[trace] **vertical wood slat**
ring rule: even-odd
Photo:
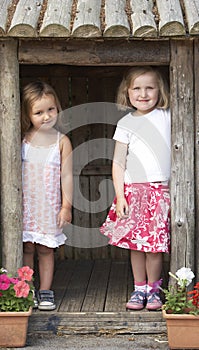
[[[199,224],[198,220],[199,216],[199,67],[198,63],[199,51],[199,39],[196,39],[194,45],[194,71],[195,93],[195,178],[196,202],[195,200],[196,206],[196,218],[197,218],[196,222],[195,243],[195,255],[196,259],[195,263],[196,271],[196,281],[198,281],[199,279],[199,228]]]
[[[93,259],[98,258],[108,258],[109,252],[109,248],[107,245],[107,238],[102,235],[98,229],[96,233],[92,232],[92,228],[96,228],[99,228],[106,214],[105,210],[107,206],[107,186],[106,189],[106,193],[101,193],[99,192],[100,182],[104,180],[106,176],[90,176],[90,181],[89,185],[92,190],[90,198],[93,207],[97,208],[95,213],[91,213],[91,222],[90,220],[91,228],[91,239],[93,243],[94,248],[92,252],[92,257]],[[103,201],[98,205],[95,206],[95,200],[96,202],[99,196],[103,196]],[[97,243],[95,248],[95,241]]]
[[[72,126],[71,139],[73,147],[74,190],[73,201],[73,207],[74,205],[73,214],[73,231],[71,237],[72,242],[74,249],[74,254],[77,259],[83,258],[90,259],[90,253],[89,249],[85,250],[85,247],[89,247],[89,241],[87,244],[87,240],[89,228],[89,216],[88,212],[89,210],[86,199],[90,198],[89,197],[89,192],[88,179],[80,175],[81,171],[84,166],[88,161],[88,147],[86,143],[88,135],[87,125],[83,125],[87,117],[86,109],[81,108],[81,104],[87,103],[87,77],[83,76],[78,77],[71,77],[71,105],[76,106],[80,105],[80,108],[75,109],[77,114],[78,115],[73,115]],[[80,123],[76,123],[76,117],[79,121],[79,118],[82,117],[82,125]],[[79,147],[78,151],[76,151],[76,147]],[[81,127],[77,128],[77,124]]]
[[[86,292],[89,281],[93,267],[94,262],[91,260],[79,260],[76,264],[76,268],[75,273],[71,278],[70,283],[66,291],[63,302],[62,303],[60,308],[60,312],[80,312],[82,307]]]
[[[60,306],[64,297],[65,292],[68,287],[69,284],[72,277],[75,272],[76,265],[76,261],[72,260],[65,260],[57,262],[59,263],[55,265],[55,272],[53,280],[52,289],[54,290],[55,294],[55,299],[58,310]]]
[[[109,283],[107,292],[107,296],[105,304],[105,311],[108,312],[124,311],[126,310],[125,306],[127,298],[127,284],[128,268],[129,262],[127,261],[119,261],[115,260],[117,261],[112,261],[111,269],[109,279]]]
[[[195,226],[194,209],[195,205],[194,190],[194,126],[193,103],[193,45],[192,41],[173,40],[171,43],[171,69],[170,73],[171,91],[172,121],[172,161],[171,184],[171,230],[172,234],[171,265],[171,271],[175,272],[179,268],[183,266],[194,268],[194,242]]]
[[[21,141],[20,118],[19,74],[19,67],[17,59],[17,41],[11,40],[0,42],[0,56],[1,60],[0,71],[0,115],[1,145],[1,213],[2,264],[8,271],[13,272],[22,264],[22,199],[21,176]]]
[[[95,260],[93,270],[91,276],[84,301],[81,312],[102,312],[104,308],[104,303],[106,296],[108,282],[111,262],[110,260]]]

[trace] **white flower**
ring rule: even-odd
[[[4,268],[3,267],[0,269],[0,273],[7,273],[8,271]]]
[[[176,276],[178,277],[178,284],[183,287],[186,282],[186,286],[188,286],[192,281],[192,280],[195,276],[193,272],[192,272],[190,268],[183,267],[181,268],[176,272]]]

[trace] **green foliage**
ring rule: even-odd
[[[183,314],[191,311],[189,310],[194,308],[193,307],[192,301],[187,299],[187,293],[185,288],[181,287],[180,288],[177,284],[174,286],[170,286],[167,290],[165,289],[163,290],[165,295],[165,303],[163,307],[165,310],[171,312],[175,314]]]

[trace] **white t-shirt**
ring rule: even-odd
[[[127,183],[141,183],[145,182],[168,181],[170,177],[170,165],[171,161],[170,156],[171,128],[170,110],[156,109],[143,116],[134,116],[130,113],[125,116],[118,122],[116,130],[113,137],[116,140],[123,143],[128,144],[128,150],[127,154],[125,175],[124,182]]]

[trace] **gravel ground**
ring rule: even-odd
[[[118,349],[123,350],[134,349],[139,350],[148,349],[169,350],[166,334],[151,335],[147,334],[140,335],[127,334],[129,335],[103,335],[99,336],[95,335],[66,335],[62,336],[41,334],[28,334],[26,347],[20,349],[31,350],[56,350],[54,349],[60,350],[64,349],[79,350],[79,349],[86,350],[93,350],[97,349],[106,350],[116,350]]]

